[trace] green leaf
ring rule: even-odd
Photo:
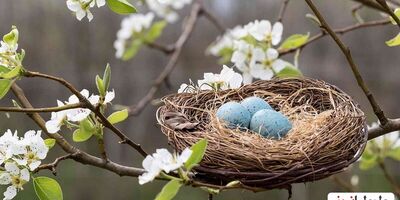
[[[107,0],[107,4],[110,9],[114,12],[118,14],[127,14],[136,13],[137,11],[135,7],[127,1],[125,0]]]
[[[111,124],[115,124],[123,121],[126,119],[127,119],[128,115],[128,109],[123,109],[125,110],[117,111],[115,112],[110,115],[107,119]]]
[[[400,18],[400,8],[396,8],[394,12],[395,15],[399,18]],[[393,17],[390,17],[390,20],[393,25],[396,25],[397,24],[395,20],[394,21]]]
[[[276,77],[281,78],[298,77],[299,77],[303,76],[299,69],[292,66],[288,66],[286,67],[276,74]]]
[[[155,22],[150,28],[147,32],[147,33],[144,37],[145,41],[151,43],[153,42],[160,36],[167,24],[167,22],[163,20],[161,21]]]
[[[96,84],[99,94],[104,97],[106,93],[106,92],[103,80],[101,79],[99,75],[96,75]]]
[[[5,73],[1,73],[0,71],[0,78],[9,79],[11,79],[19,75],[20,72],[22,67],[20,66],[18,66],[9,71]]]
[[[389,157],[395,160],[400,161],[400,147],[396,147],[398,148],[392,149],[388,152],[388,157]]]
[[[75,130],[73,134],[73,141],[78,142],[82,142],[86,141],[91,138],[94,133],[96,130],[94,126],[90,120],[88,119],[86,119],[82,121],[81,120],[79,129]]]
[[[8,72],[11,71],[10,69],[4,66],[0,65],[0,75]]]
[[[125,51],[122,57],[122,60],[128,60],[132,58],[136,55],[140,48],[143,44],[143,40],[141,39],[134,39],[131,44]]]
[[[390,47],[396,46],[400,45],[400,32],[397,36],[392,39],[388,41],[386,41],[386,44]]]
[[[12,26],[12,30],[7,34],[3,36],[3,41],[9,45],[12,46],[16,45],[18,41],[19,33],[16,27],[14,26]]]
[[[307,42],[310,35],[309,33],[305,35],[301,34],[296,34],[292,35],[285,40],[281,45],[279,48],[280,49],[288,49],[297,48],[301,46]]]
[[[2,99],[8,92],[13,82],[12,80],[8,79],[0,79],[0,99]]]
[[[50,149],[53,147],[54,147],[54,146],[56,142],[56,140],[51,138],[46,139],[44,141],[46,146]]]
[[[174,198],[178,192],[180,188],[183,185],[177,180],[171,180],[163,187],[160,193],[156,196],[155,200],[170,200]]]
[[[103,76],[103,83],[105,91],[105,92],[108,91],[111,79],[111,69],[109,64],[107,63]]]
[[[321,24],[318,18],[312,14],[308,13],[304,16],[306,16],[306,18],[308,18],[319,26],[321,26]]]
[[[199,163],[200,163],[203,158],[206,151],[207,145],[208,143],[206,139],[202,139],[196,143],[191,147],[192,153],[190,157],[185,163],[185,168],[189,171]]]
[[[56,180],[46,177],[38,177],[33,179],[34,189],[38,198],[41,200],[63,200],[63,195],[62,190],[60,186]]]

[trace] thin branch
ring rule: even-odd
[[[359,24],[352,25],[342,28],[332,30],[337,34],[343,35],[349,32],[359,29],[365,28],[378,26],[390,24],[390,20],[386,19],[382,20],[379,20],[367,22]],[[299,49],[301,49],[318,40],[322,38],[327,35],[327,32],[326,31],[322,31],[322,32],[312,37],[304,44],[296,48],[279,50],[280,55],[284,55],[290,53],[292,53]]]
[[[41,170],[47,169],[51,171],[56,177],[57,173],[56,168],[60,162],[64,160],[70,159],[76,154],[68,154],[57,158],[51,163],[47,164],[43,164],[41,165],[32,172],[35,173],[36,173],[40,171]]]
[[[328,33],[333,39],[337,44],[345,56],[351,68],[359,86],[360,86],[364,93],[367,97],[372,107],[375,114],[378,118],[380,122],[384,127],[388,122],[388,120],[377,102],[375,98],[370,91],[363,79],[360,73],[358,68],[353,59],[350,51],[348,47],[345,46],[345,45],[339,38],[336,34],[329,26],[321,14],[313,3],[312,0],[305,0],[309,6],[321,23],[320,28],[328,32]]]
[[[370,0],[352,0],[358,2],[368,7],[375,9],[379,11],[384,12],[388,14],[386,8],[385,10],[382,6],[375,2]]]
[[[386,134],[391,132],[400,130],[400,118],[396,119],[389,119],[387,124],[383,126],[379,126],[372,128],[371,127],[368,131],[368,140],[374,139],[375,138]]]
[[[224,33],[226,29],[224,25],[223,25],[213,13],[203,7],[202,8],[202,12],[203,16],[207,19],[222,33]]]
[[[156,43],[152,42],[154,43],[146,42],[146,45],[151,48],[158,50],[168,55],[169,54],[170,54],[174,51],[174,47],[172,46],[167,45],[169,46],[167,46]]]
[[[379,166],[383,172],[385,177],[389,182],[392,186],[395,194],[397,195],[395,196],[400,196],[400,187],[396,182],[394,179],[389,173],[386,167],[386,166],[382,160],[378,162]]]
[[[9,107],[0,107],[0,111],[3,112],[15,112],[32,113],[42,113],[51,112],[55,112],[72,109],[76,108],[80,108],[84,107],[84,104],[82,103],[77,103],[75,104],[71,104],[63,106],[57,107],[38,108],[27,108]]]
[[[282,22],[284,16],[290,0],[284,0],[282,3],[279,14],[277,20],[277,21]]]
[[[184,29],[181,35],[175,44],[174,52],[172,53],[170,58],[167,64],[164,69],[154,82],[153,85],[147,93],[137,104],[130,106],[129,111],[129,115],[131,116],[140,114],[147,104],[151,101],[158,90],[160,86],[173,70],[175,67],[184,45],[192,33],[199,16],[202,11],[202,6],[197,2],[193,4],[190,15],[184,27]]]
[[[389,6],[386,1],[387,0],[376,0],[376,2],[382,6],[393,19],[395,21],[399,28],[400,28],[400,21],[399,19]]]
[[[72,84],[61,78],[37,72],[26,71],[22,74],[26,77],[38,77],[47,79],[55,81],[61,84],[67,88],[75,95],[76,95],[80,102],[84,103],[86,107],[92,111],[101,121],[102,124],[113,132],[121,139],[121,143],[126,143],[140,153],[143,157],[147,156],[147,153],[142,149],[141,145],[134,142],[117,128],[107,120],[107,119],[95,106],[90,103],[88,99],[81,94],[80,93]]]

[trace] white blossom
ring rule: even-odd
[[[157,14],[158,17],[165,19],[168,23],[173,23],[177,21],[179,17],[178,13],[175,11],[182,9],[185,5],[189,4],[193,1],[191,0],[146,0],[146,3],[149,9]]]
[[[18,141],[17,132],[14,133],[14,134],[10,131],[12,130],[7,130],[0,138],[0,165],[2,164],[13,156],[15,153],[14,151],[18,149],[15,146],[17,139]]]
[[[260,48],[254,48],[252,58],[250,66],[250,72],[253,77],[258,78],[263,80],[267,80],[271,79],[274,75],[274,74],[279,72],[284,68],[290,64],[280,59],[278,59],[279,54],[277,50],[270,48],[265,51]]]
[[[95,7],[93,6],[97,5],[97,7],[101,7],[105,5],[105,0],[67,0],[66,3],[69,10],[71,10],[75,15],[76,17],[80,22],[86,15],[88,19],[90,22],[93,18],[93,14],[91,13],[90,8]]]
[[[257,40],[260,41],[272,42],[272,45],[276,45],[280,42],[282,37],[283,27],[282,23],[278,22],[276,22],[272,27],[270,21],[266,20],[260,20],[262,21],[255,20],[248,28],[249,33]]]
[[[234,44],[234,49],[235,49],[231,59],[231,62],[235,64],[235,68],[236,67],[241,71],[243,72],[246,71],[249,66],[249,63],[251,59],[254,46],[247,43],[241,40],[239,41],[235,41]]]
[[[185,148],[183,152],[180,155],[176,154],[172,154],[166,149],[157,149],[156,152],[151,155],[146,156],[146,157],[143,161],[142,166],[146,172],[139,176],[139,184],[144,184],[152,181],[163,171],[167,173],[174,171],[182,167],[186,161],[190,158],[192,152],[189,148]]]
[[[133,14],[123,19],[121,23],[121,28],[117,33],[117,38],[115,42],[114,43],[114,47],[116,50],[116,55],[117,59],[122,57],[126,47],[126,42],[131,38],[145,30],[149,28],[154,18],[154,13],[150,12],[146,14]]]
[[[85,119],[90,115],[91,111],[90,109],[84,108],[75,108],[77,109],[73,109],[67,110],[67,120],[73,122],[79,122]],[[82,96],[83,96],[87,99],[88,99],[91,104],[96,105],[98,102],[99,104],[100,96],[96,95],[90,95],[88,90],[85,89],[80,92]],[[69,97],[68,101],[64,102],[68,105],[75,104],[80,102],[77,96],[75,95],[73,95]]]
[[[206,73],[204,75],[204,79],[200,80],[198,80],[198,85],[202,91],[203,90],[220,89],[222,90],[239,88],[242,84],[243,79],[241,75],[233,71],[233,69],[228,67],[224,65],[222,70],[220,74]]]
[[[4,193],[4,199],[2,200],[9,200],[13,199],[16,195],[18,190],[22,190],[25,183],[29,182],[30,178],[29,170],[25,168],[21,169],[15,163],[11,162],[7,162],[5,165],[5,171],[0,174],[0,184],[3,185],[10,185]]]
[[[41,131],[34,131],[32,130],[25,133],[23,140],[21,140],[21,142],[24,146],[23,155],[18,156],[12,160],[16,161],[19,165],[27,166],[31,171],[35,170],[41,163],[41,159],[42,160],[47,157],[48,150],[49,150],[44,141],[41,137]]]

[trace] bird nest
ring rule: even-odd
[[[346,94],[336,87],[322,81],[303,78],[305,79],[277,79],[269,81],[258,81],[240,88],[222,91],[199,91],[195,93],[185,93],[169,95],[163,98],[164,105],[157,111],[157,118],[163,132],[168,138],[169,142],[178,152],[204,138],[208,139],[208,145],[204,159],[195,170],[194,179],[219,188],[226,188],[226,184],[235,181],[243,188],[258,189],[289,188],[292,183],[307,182],[318,180],[342,171],[359,158],[365,147],[367,140],[367,134],[364,114],[357,104]],[[237,129],[230,129],[221,121],[216,118],[216,110],[223,104],[230,101],[239,101],[250,96],[257,96],[264,99],[276,110],[288,117],[293,126],[287,136],[280,140],[265,138],[260,135],[249,130]]]

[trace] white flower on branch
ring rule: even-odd
[[[260,41],[264,41],[270,43],[272,43],[272,45],[276,45],[280,42],[282,37],[283,27],[282,23],[278,22],[276,22],[272,27],[270,21],[266,20],[262,20],[260,21],[256,20],[250,24],[248,28],[250,35],[252,35],[256,40]]]
[[[199,86],[201,90],[209,90],[213,89],[220,90],[232,89],[239,88],[242,84],[243,79],[241,75],[240,74],[235,72],[233,69],[228,67],[224,65],[222,70],[220,74],[206,73],[204,75],[204,79],[200,80],[198,80],[198,86]]]
[[[90,109],[84,108],[73,108],[75,109],[64,110],[56,112],[52,112],[50,120],[46,122],[45,126],[49,133],[54,133],[58,132],[65,121],[74,122],[79,122],[85,119],[92,113]],[[100,103],[100,95],[90,95],[89,90],[84,89],[80,92],[83,97],[85,97],[92,105],[96,105]],[[61,106],[76,104],[80,102],[78,97],[75,95],[71,95],[68,100],[64,103],[58,100],[57,101],[58,107],[63,107]],[[110,103],[115,98],[115,94],[114,90],[112,91],[107,91],[102,104],[106,104]]]
[[[116,57],[120,59],[123,55],[125,51],[127,41],[136,35],[138,35],[142,33],[142,31],[147,30],[150,26],[154,18],[154,13],[150,12],[146,14],[133,14],[123,19],[121,23],[121,28],[117,33],[117,38],[115,42],[114,43],[114,47],[116,50]]]
[[[193,0],[146,0],[146,3],[150,10],[156,13],[158,17],[165,19],[167,22],[172,23],[176,22],[179,18],[179,14],[175,11],[183,8],[186,4],[190,4]]]
[[[78,20],[81,21],[86,15],[89,21],[90,21],[93,19],[93,15],[90,10],[90,8],[95,7],[93,6],[97,5],[97,7],[101,7],[105,5],[105,0],[67,0],[66,2],[68,9],[72,11],[75,15]]]
[[[167,173],[174,171],[182,167],[186,161],[191,157],[192,151],[187,147],[180,155],[176,154],[172,154],[166,149],[157,149],[155,153],[146,157],[143,161],[142,165],[146,172],[139,176],[139,184],[143,185],[144,184],[152,181],[163,171]]]
[[[49,150],[44,141],[41,137],[41,131],[32,131],[32,130],[25,133],[23,140],[21,140],[21,142],[24,148],[23,151],[22,155],[18,155],[14,158],[12,159],[15,161],[20,165],[24,166],[28,166],[31,171],[35,170],[41,163],[41,160],[45,159]]]
[[[18,140],[17,134],[16,131],[14,135],[11,131],[12,130],[7,130],[0,138],[0,165],[2,164],[9,159],[11,159],[17,149],[15,146],[15,145]]]
[[[252,58],[250,64],[250,72],[253,77],[258,78],[262,80],[267,80],[271,79],[274,75],[275,74],[279,72],[286,67],[292,65],[285,61],[278,59],[279,55],[278,51],[274,49],[270,48],[265,51],[260,48],[255,48],[253,52]]]
[[[2,172],[0,176],[0,184],[3,185],[10,185],[4,193],[4,199],[2,200],[9,200],[13,199],[16,195],[18,190],[23,190],[23,185],[28,182],[29,182],[30,178],[29,170],[25,168],[21,169],[14,163],[8,161],[5,165],[5,170],[7,171]]]

